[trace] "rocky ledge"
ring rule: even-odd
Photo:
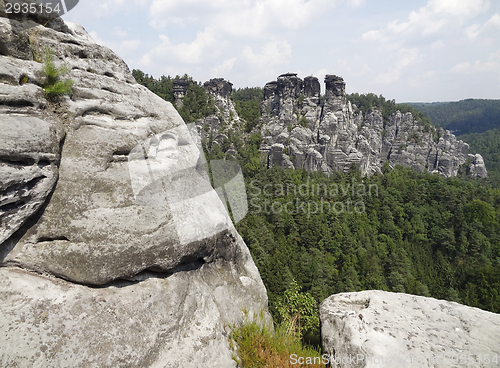
[[[413,295],[372,290],[359,292],[336,294],[324,300],[320,306],[320,314],[323,349],[329,360],[345,368],[405,367],[496,367],[500,358],[500,315],[452,302]]]

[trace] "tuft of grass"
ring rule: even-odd
[[[44,90],[46,95],[48,99],[54,101],[58,99],[63,95],[72,93],[72,86],[74,82],[70,79],[63,80],[60,78],[70,70],[65,66],[57,67],[53,61],[54,53],[50,48],[46,48],[43,59],[44,63],[42,70],[45,78],[43,85]]]
[[[231,331],[230,345],[234,352],[233,358],[241,368],[290,368],[307,367],[312,368],[327,367],[321,363],[321,352],[317,350],[303,345],[300,336],[296,333],[294,328],[291,328],[286,324],[279,325],[273,332],[273,328],[265,323],[262,313],[252,319],[248,318],[248,313],[244,313],[244,319],[242,325],[234,325],[230,327]],[[298,364],[298,357],[304,357],[304,364]],[[309,356],[309,364],[305,364]]]

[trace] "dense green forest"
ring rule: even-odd
[[[500,186],[500,100],[470,99],[454,102],[418,103],[409,103],[408,105],[422,113],[431,120],[436,125],[450,130],[462,140],[468,143],[472,152],[481,154],[484,158],[490,180],[495,186]]]
[[[238,115],[246,121],[246,132],[250,133],[254,127],[258,124],[259,119],[261,116],[261,103],[264,97],[263,89],[259,87],[248,87],[246,88],[238,89],[233,92],[231,98],[235,104],[236,112],[237,110]]]
[[[312,296],[317,304],[333,293],[374,289],[415,294],[450,300],[500,313],[500,189],[494,187],[487,181],[463,177],[447,179],[426,173],[417,173],[411,169],[398,166],[392,170],[387,163],[381,173],[364,178],[355,167],[348,173],[309,173],[303,170],[267,169],[262,161],[259,149],[262,137],[252,129],[259,123],[262,88],[249,88],[236,91],[232,97],[241,116],[248,121],[244,131],[232,130],[228,132],[228,139],[236,149],[236,158],[227,154],[228,145],[216,146],[206,152],[208,160],[225,158],[237,160],[242,168],[246,184],[249,207],[249,213],[236,227],[248,246],[268,291],[270,309],[277,322],[283,317],[281,312],[286,295],[302,294],[305,300]],[[387,117],[390,111],[400,110],[414,112],[412,106],[401,106],[380,96],[352,94],[348,97],[361,110],[377,107]],[[499,132],[470,144],[484,150],[498,143]],[[304,333],[310,343],[318,343],[318,323]],[[424,125],[434,128],[427,117],[415,113]],[[210,106],[209,98],[194,94],[189,99],[205,99],[205,105]],[[498,158],[490,157],[491,164],[498,165]],[[147,79],[139,83],[151,83]]]
[[[472,152],[481,154],[484,159],[488,172],[488,180],[494,187],[500,187],[500,128],[490,130],[483,133],[471,133],[460,136],[461,139],[469,144]]]
[[[452,102],[420,103],[409,103],[410,106],[420,111],[430,118],[435,125],[451,131],[456,135],[472,133],[481,133],[493,129],[500,128],[500,100],[472,99],[460,100],[462,101]]]
[[[319,173],[274,168],[261,171],[247,182],[250,207],[250,214],[238,225],[238,229],[250,248],[268,289],[271,305],[276,302],[293,279],[319,301],[334,293],[370,289],[390,290],[448,299],[500,313],[500,190],[489,188],[477,182],[457,178],[447,179],[401,167],[392,170],[386,165],[384,173],[362,178],[356,170],[348,174],[338,173],[329,176]],[[297,194],[301,184],[302,192]]]
[[[481,133],[473,133],[460,136],[461,139],[468,143],[473,151],[479,153],[483,156],[489,172],[494,171],[500,173],[500,128]]]

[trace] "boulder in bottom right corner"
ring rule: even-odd
[[[354,368],[407,367],[500,367],[500,314],[494,313],[448,301],[406,294],[372,290],[368,291],[334,294],[320,303],[320,315],[323,350],[332,367]]]

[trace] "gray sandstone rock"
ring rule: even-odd
[[[0,183],[0,360],[0,366],[37,367],[188,367],[211,366],[234,367],[227,339],[227,325],[240,322],[244,307],[252,314],[264,310],[268,319],[266,290],[245,244],[234,228],[220,199],[208,184],[202,156],[180,116],[172,105],[136,83],[126,64],[109,49],[95,44],[82,27],[58,20],[45,27],[37,24],[37,19],[8,20],[0,15],[0,32],[5,36],[0,43]],[[33,59],[48,45],[54,52],[56,64],[64,63],[71,71],[65,76],[74,80],[73,93],[55,104],[46,99],[42,87],[41,64]],[[20,39],[27,40],[28,48],[20,44]],[[27,21],[35,22],[31,27],[24,27]]]
[[[357,368],[388,367],[489,367],[496,366],[491,360],[500,358],[500,315],[452,302],[405,294],[380,291],[364,291],[332,295],[320,304],[320,315],[323,350],[329,357],[330,361],[342,362],[339,366]],[[484,359],[490,359],[489,364]]]
[[[456,176],[462,165],[468,164],[467,170],[474,176],[484,177],[488,174],[480,155],[469,155],[469,146],[458,139],[448,131],[439,131],[440,137],[436,143],[432,131],[420,125],[411,113],[395,112],[384,122],[382,115],[379,111],[371,111],[364,115],[360,112],[356,113],[346,98],[345,83],[341,77],[330,75],[325,76],[325,100],[323,106],[319,99],[320,87],[316,77],[306,77],[303,82],[296,74],[288,73],[278,77],[277,81],[269,82],[264,88],[263,110],[261,133],[263,140],[261,151],[268,154],[268,164],[284,167],[303,168],[309,171],[349,171],[354,163],[362,171],[363,175],[370,175],[380,171],[384,162],[388,160],[391,166],[401,165],[413,168],[418,171],[436,172],[445,177]],[[282,144],[284,149],[292,152],[292,167],[290,163],[290,157],[282,155],[280,161],[274,143]],[[286,132],[294,140],[285,141],[280,137]]]
[[[229,140],[230,131],[237,131],[241,132],[243,129],[243,121],[239,116],[236,110],[235,104],[231,99],[232,91],[232,83],[221,78],[214,78],[204,83],[204,88],[208,94],[213,100],[215,104],[215,113],[202,119],[198,119],[195,123],[197,132],[199,136],[205,138],[207,149],[211,150],[215,144],[221,147],[225,144],[229,144],[225,153],[235,156],[237,155],[235,144]]]
[[[178,108],[182,107],[183,103],[183,99],[185,96],[189,87],[189,83],[187,80],[180,78],[182,79],[178,79],[174,80],[173,85],[173,92],[175,100],[175,103]]]

